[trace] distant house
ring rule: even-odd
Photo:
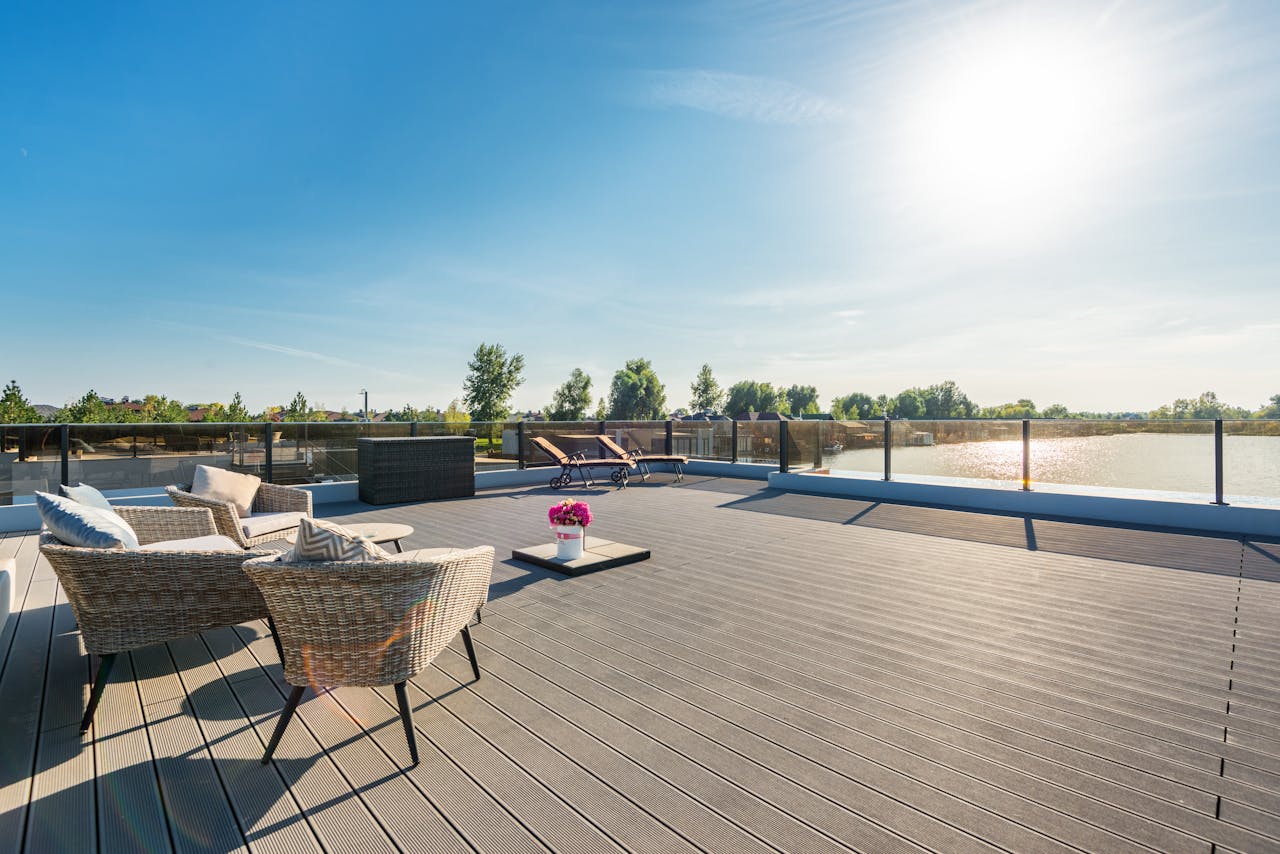
[[[734,420],[741,421],[788,421],[799,420],[790,416],[775,412],[765,412],[761,413],[753,412],[744,412],[738,414]]]
[[[673,420],[699,422],[728,421],[732,420],[726,415],[701,412],[683,416]]]
[[[801,420],[820,420],[833,421],[834,417],[829,413],[807,413],[801,415]]]
[[[186,408],[189,422],[201,422],[205,420],[209,410],[208,406],[189,406]]]

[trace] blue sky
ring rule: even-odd
[[[8,4],[0,14],[0,279],[6,307],[3,378],[16,377],[35,402],[60,404],[92,387],[107,396],[165,393],[186,401],[226,400],[240,390],[252,408],[288,401],[298,389],[329,408],[358,407],[361,387],[374,407],[444,405],[460,394],[469,355],[482,340],[525,354],[528,368],[516,405],[539,408],[575,366],[592,375],[598,397],[626,358],[651,358],[674,406],[684,405],[697,367],[708,361],[724,385],[743,378],[817,385],[824,401],[853,390],[890,393],[951,378],[984,405],[1025,397],[1080,409],[1143,409],[1211,388],[1232,404],[1256,406],[1280,389],[1280,159],[1280,6],[1266,2],[947,3],[933,2],[402,4]]]

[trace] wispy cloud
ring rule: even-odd
[[[645,76],[648,103],[660,107],[681,107],[703,111],[737,120],[775,124],[818,124],[841,119],[845,111],[840,105],[824,97],[780,80],[704,69],[649,71]]]
[[[296,358],[314,361],[334,366],[352,368],[405,379],[418,379],[412,375],[402,372],[364,364],[324,353],[268,342],[228,336],[214,335],[216,340],[242,347],[247,347]]]

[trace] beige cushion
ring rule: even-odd
[[[365,537],[332,522],[307,518],[300,521],[295,547],[283,559],[287,561],[324,561],[328,562],[351,561],[361,562],[390,560],[393,556]]]
[[[246,537],[250,538],[278,532],[282,535],[297,528],[300,521],[307,516],[304,512],[255,513],[240,520],[241,529]]]
[[[243,550],[237,542],[229,537],[221,535],[208,535],[200,537],[158,542],[140,546],[138,551],[213,552],[220,552],[225,551],[242,552]]]
[[[191,491],[193,495],[212,500],[232,503],[240,517],[246,517],[251,514],[253,502],[262,480],[256,476],[237,473],[198,464],[195,471]]]

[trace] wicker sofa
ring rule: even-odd
[[[300,516],[312,517],[312,494],[306,490],[262,482],[254,498],[251,517],[241,518],[232,503],[211,500],[191,493],[188,486],[170,486],[165,489],[174,504],[179,507],[208,509],[212,512],[218,533],[236,540],[245,549],[263,543],[281,540],[289,532],[296,529]]]
[[[394,685],[412,762],[419,762],[405,684],[409,678],[423,671],[460,631],[477,680],[481,676],[467,624],[487,598],[495,552],[488,546],[465,550],[431,549],[397,555],[395,560],[359,562],[289,562],[281,556],[253,558],[244,563],[244,572],[258,585],[279,629],[285,680],[294,687],[261,762],[268,763],[308,685],[333,687]]]
[[[129,550],[75,547],[64,544],[46,531],[40,536],[40,551],[53,568],[73,610],[87,652],[101,657],[87,709],[81,723],[81,732],[89,729],[116,654],[208,630],[271,617],[262,595],[242,569],[244,560],[276,553],[265,550],[247,552],[237,546],[214,551],[164,550]],[[212,512],[205,508],[119,506],[113,509],[133,528],[142,546],[218,535]]]

